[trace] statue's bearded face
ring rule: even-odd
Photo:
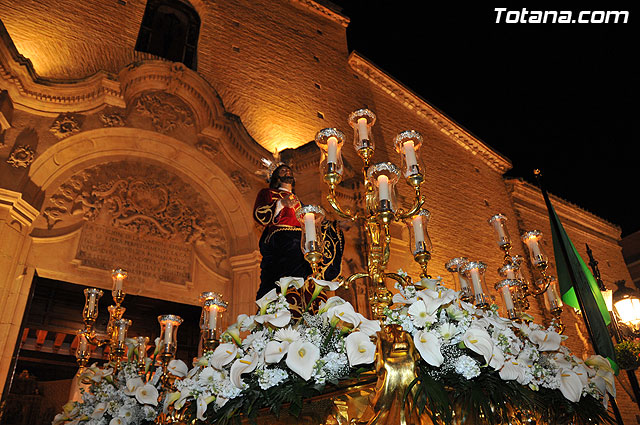
[[[282,166],[278,171],[278,178],[280,182],[292,184],[295,182],[295,178],[294,178],[292,169],[286,166]]]

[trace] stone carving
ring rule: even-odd
[[[165,134],[175,129],[179,126],[192,127],[194,124],[193,114],[184,103],[174,96],[168,94],[163,92],[151,92],[140,95],[134,103],[136,111],[142,115],[151,118],[152,124],[157,131]]]
[[[196,144],[195,147],[204,154],[210,158],[214,157],[220,153],[220,144],[218,140],[209,141],[204,139],[200,139]]]
[[[54,121],[50,129],[53,134],[60,139],[62,139],[80,131],[80,127],[78,119],[74,116],[70,114],[62,114]]]
[[[196,248],[204,250],[217,265],[228,254],[228,242],[216,214],[194,189],[179,178],[163,169],[148,164],[125,161],[115,163],[103,164],[77,173],[64,183],[59,188],[49,199],[43,213],[49,229],[75,221],[79,218],[141,234],[173,241],[193,244]]]
[[[251,189],[251,185],[248,183],[244,177],[241,172],[236,170],[231,173],[230,176],[231,179],[241,193],[244,194],[248,193]]]
[[[125,120],[123,114],[119,112],[114,111],[112,112],[108,112],[100,114],[100,118],[102,122],[104,127],[122,127],[126,125]]]
[[[12,166],[16,168],[27,168],[34,160],[35,156],[35,152],[31,146],[26,145],[24,146],[18,146],[14,148],[6,162]]]

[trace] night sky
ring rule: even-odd
[[[638,67],[634,60],[638,55],[638,28],[633,10],[602,1],[599,7],[582,5],[582,10],[630,10],[629,24],[497,24],[494,8],[507,6],[509,10],[522,10],[511,1],[469,5],[458,2],[391,2],[356,0],[334,0],[351,20],[347,33],[350,50],[356,50],[490,146],[511,160],[514,168],[506,174],[533,182],[533,168],[542,168],[546,187],[550,192],[620,226],[623,237],[640,229],[640,222],[637,218],[639,144],[637,127]],[[563,10],[562,6],[542,6],[537,2],[530,5],[527,10]]]

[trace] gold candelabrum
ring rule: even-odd
[[[390,226],[392,222],[405,222],[409,228],[411,249],[414,259],[421,266],[421,277],[428,277],[427,266],[430,259],[432,246],[427,231],[427,226],[430,214],[423,206],[426,198],[420,193],[424,178],[418,152],[423,140],[418,132],[411,130],[401,132],[394,139],[395,150],[400,154],[402,163],[400,168],[390,162],[371,164],[375,148],[371,128],[376,120],[375,114],[367,109],[360,109],[350,115],[348,121],[354,131],[353,145],[363,164],[361,173],[364,185],[364,205],[356,212],[345,209],[339,204],[336,194],[336,188],[342,182],[344,168],[341,151],[345,141],[345,134],[334,128],[323,129],[316,134],[315,141],[321,151],[321,166],[329,192],[326,199],[334,212],[340,217],[360,223],[366,231],[367,271],[359,272],[342,279],[345,288],[357,279],[367,279],[372,315],[379,319],[383,317],[383,310],[392,304],[392,293],[386,288],[385,279],[390,278],[405,286],[408,282],[403,276],[385,271],[389,260],[391,239]],[[302,248],[306,259],[311,265],[315,277],[321,272],[323,239],[318,229],[325,212],[318,206],[308,206],[298,210],[298,218],[302,225]],[[399,206],[395,194],[395,186],[401,176],[414,191],[414,197],[411,207],[404,209]]]
[[[76,357],[80,373],[87,365],[91,356],[92,347],[109,347],[109,362],[117,371],[120,367],[122,360],[127,353],[127,349],[133,349],[137,354],[137,362],[138,374],[144,378],[148,370],[149,366],[146,354],[150,337],[142,336],[127,340],[127,334],[132,321],[124,318],[125,309],[121,304],[125,299],[128,275],[126,271],[118,268],[112,271],[112,294],[115,304],[108,307],[110,316],[105,333],[98,332],[95,327],[99,309],[99,301],[104,292],[97,288],[88,288],[84,290],[85,300],[83,311],[84,328],[77,331],[78,339],[78,346],[76,352]],[[218,346],[223,322],[223,314],[226,310],[227,304],[217,292],[203,292],[200,296],[202,311],[200,323],[201,333],[201,344],[204,352],[211,352]],[[178,316],[170,314],[157,316],[160,327],[160,336],[156,341],[155,358],[157,365],[163,372],[163,385],[170,387],[173,383],[170,376],[167,372],[168,365],[175,356],[177,345],[177,330],[183,320]]]

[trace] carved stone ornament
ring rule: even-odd
[[[230,176],[231,179],[241,193],[244,194],[248,193],[251,189],[251,185],[250,185],[242,174],[241,172],[236,170],[231,173]]]
[[[220,153],[220,142],[216,140],[209,141],[207,140],[201,139],[196,143],[195,147],[209,158],[213,158]]]
[[[111,111],[113,112],[108,112],[100,114],[100,118],[102,122],[104,127],[122,127],[126,125],[124,115],[119,112]]]
[[[80,131],[80,128],[78,119],[72,115],[68,114],[63,114],[58,117],[53,123],[50,130],[54,135],[60,139],[62,139]]]
[[[151,237],[192,244],[197,248],[204,251],[218,264],[228,254],[228,242],[216,213],[191,186],[185,183],[178,177],[165,170],[149,164],[125,161],[115,163],[103,164],[77,173],[67,180],[47,201],[43,214],[49,229],[73,224],[81,218],[99,224],[111,226]]]
[[[11,153],[9,157],[6,161],[7,163],[16,168],[26,168],[33,162],[35,157],[35,153],[33,149],[29,146],[17,146]]]
[[[136,100],[134,104],[135,110],[143,116],[149,117],[155,130],[164,134],[174,130],[180,126],[189,127],[194,126],[194,120],[192,111],[178,98],[163,92],[151,92],[140,95]]]

